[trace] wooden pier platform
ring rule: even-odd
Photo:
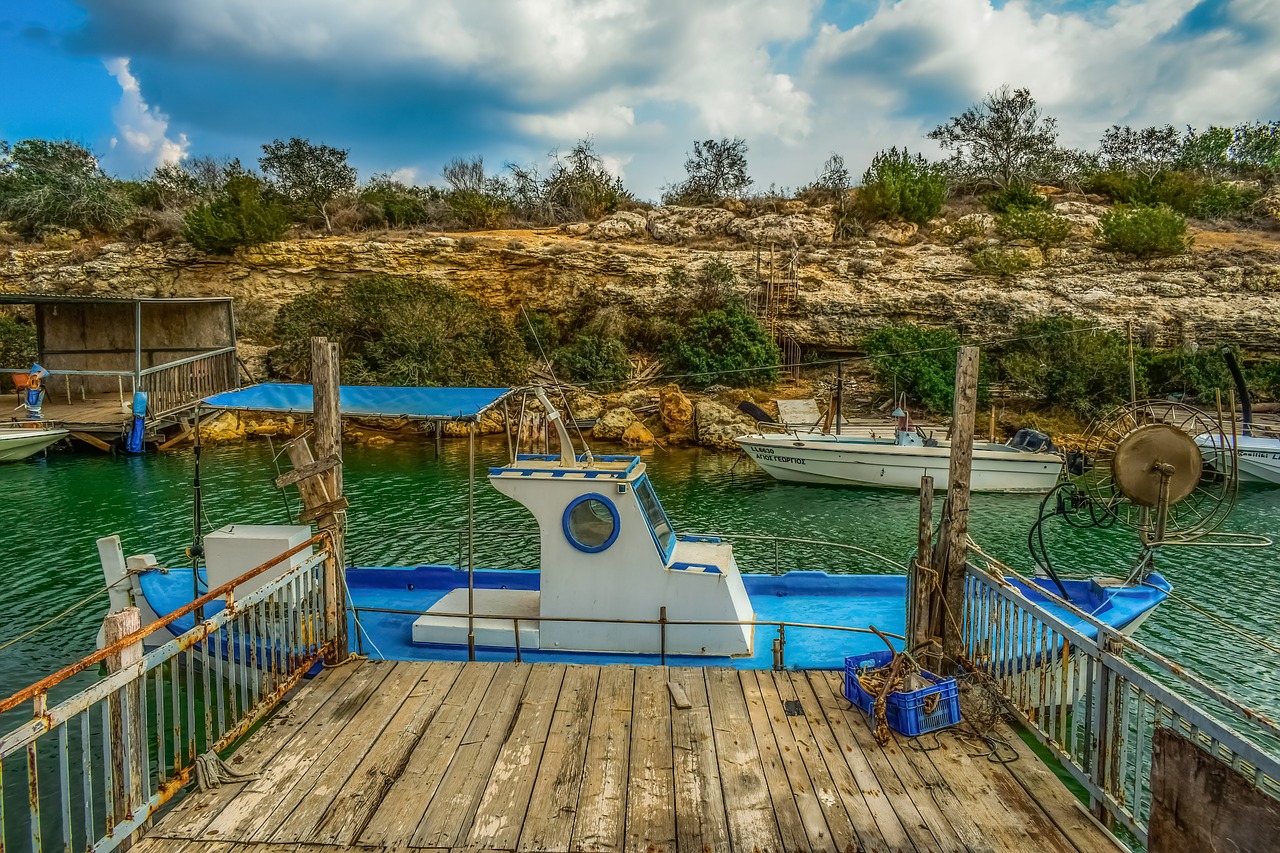
[[[228,761],[236,771],[259,777],[190,795],[158,820],[135,850],[150,853],[238,850],[313,852],[338,850],[631,851],[1048,851],[1091,853],[1115,849],[1051,772],[1009,731],[1003,733],[1019,754],[1015,762],[1000,765],[978,755],[981,745],[950,734],[877,746],[864,716],[842,698],[840,673],[550,664],[352,661],[309,681],[238,749]]]

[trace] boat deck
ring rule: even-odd
[[[830,672],[502,663],[355,661],[326,671],[302,687],[228,759],[234,770],[259,777],[190,795],[158,821],[135,851],[157,853],[174,851],[471,850],[514,851],[842,851],[1028,850],[1091,853],[1115,848],[1052,773],[1007,729],[1001,733],[1019,754],[1011,764],[992,763],[980,743],[949,734],[877,746],[864,716],[841,697],[841,674]]]

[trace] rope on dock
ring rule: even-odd
[[[82,608],[103,595],[108,593],[112,587],[129,579],[127,575],[109,586],[105,586],[83,599],[73,604],[52,618],[20,635],[0,645],[0,652],[51,626],[76,611]]]
[[[1199,606],[1185,597],[1177,594],[1171,590],[1165,590],[1143,580],[1142,585],[1165,591],[1168,597],[1173,599],[1239,636],[1256,644],[1280,656],[1280,647],[1259,636],[1231,623],[1211,612]]]
[[[227,784],[255,781],[259,778],[260,774],[256,773],[246,773],[236,770],[227,764],[216,752],[212,750],[197,757],[195,764],[195,774],[198,790],[202,792]]]

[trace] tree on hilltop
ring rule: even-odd
[[[263,147],[264,155],[258,162],[274,188],[287,199],[313,206],[324,219],[327,231],[332,231],[329,204],[340,195],[353,192],[356,186],[356,170],[347,163],[348,150],[334,148],[327,145],[314,145],[308,140],[294,137],[287,142],[277,139]]]
[[[0,141],[0,219],[10,220],[15,230],[27,237],[38,237],[50,229],[63,228],[110,233],[126,224],[134,213],[134,208],[116,181],[102,171],[96,158],[87,147],[69,140],[54,141],[39,139],[28,139],[11,144]]]
[[[957,116],[938,126],[927,137],[938,141],[943,149],[953,153],[948,165],[953,175],[963,181],[1002,189],[1016,183],[1026,183],[1035,179],[1046,161],[1051,159],[1057,148],[1056,120],[1042,114],[1029,90],[1024,88],[1012,89],[1006,84]]]
[[[752,184],[748,171],[746,155],[749,147],[741,136],[731,140],[726,137],[719,140],[711,139],[693,142],[693,151],[685,162],[686,180],[667,189],[663,196],[663,203],[700,204],[714,204],[726,198],[736,197],[746,192]]]

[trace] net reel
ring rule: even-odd
[[[1091,425],[1084,438],[1085,471],[1075,482],[1092,504],[1116,522],[1139,532],[1145,547],[1186,543],[1215,533],[1235,506],[1239,488],[1234,423],[1179,402],[1147,399],[1116,408]]]

